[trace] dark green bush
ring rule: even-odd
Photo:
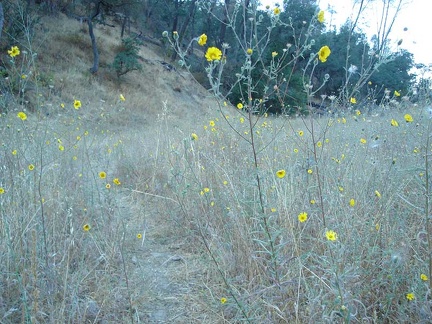
[[[139,61],[139,46],[141,43],[138,39],[126,38],[122,40],[122,45],[121,45],[118,53],[115,57],[113,62],[112,67],[116,72],[117,76],[118,77],[132,71],[137,70],[141,70],[142,66]]]

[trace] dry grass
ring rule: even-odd
[[[24,122],[15,116],[26,107],[19,107],[1,116],[2,160],[0,186],[5,191],[0,196],[0,292],[0,311],[4,323],[29,322],[69,322],[222,323],[246,321],[255,323],[312,322],[426,322],[431,319],[429,281],[421,281],[420,274],[429,274],[426,239],[425,156],[431,150],[428,141],[431,120],[413,105],[387,111],[381,116],[366,116],[347,111],[344,117],[314,119],[260,118],[254,129],[259,167],[255,169],[249,145],[229,127],[223,115],[242,136],[250,136],[247,117],[241,110],[221,107],[186,74],[168,71],[159,63],[161,50],[146,44],[139,54],[145,59],[143,73],[131,72],[120,81],[104,66],[95,77],[86,72],[91,64],[88,39],[79,23],[60,16],[59,21],[44,21],[45,37],[37,62],[38,74],[51,76],[53,87],[40,88],[40,102],[50,115],[31,113]],[[101,48],[114,49],[119,41],[110,29],[97,29],[97,38]],[[262,213],[256,179],[257,174],[261,180],[265,208]],[[109,50],[102,50],[101,61],[109,63],[113,57]],[[326,230],[336,231],[337,241],[326,241]],[[297,217],[300,212],[307,212],[309,218],[302,224]],[[79,111],[72,108],[75,98],[83,103]],[[415,122],[404,122],[404,113],[411,113]],[[276,171],[286,170],[285,178],[277,178]],[[413,301],[406,300],[407,293],[416,293]],[[390,125],[392,117],[399,122],[398,128]],[[124,102],[118,98],[121,93],[127,98]]]

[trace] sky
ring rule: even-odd
[[[403,8],[399,14],[390,36],[395,45],[402,38],[402,43],[400,47],[407,50],[414,55],[414,59],[415,63],[421,63],[432,66],[432,38],[430,34],[430,23],[431,17],[428,4],[432,3],[431,0],[406,0]],[[353,5],[353,0],[318,0],[319,7],[326,12],[326,20],[327,24],[331,23],[337,26],[345,22],[352,12]],[[377,7],[375,10],[370,10],[367,15],[368,21],[364,20],[362,23],[369,25],[364,30],[370,38],[377,30],[376,25],[377,20],[376,13],[380,11]],[[278,2],[281,6],[283,1],[273,0],[261,0],[262,5],[269,5],[272,7]],[[336,12],[332,18],[328,10],[329,4]],[[376,1],[377,4],[383,3],[380,1]],[[406,32],[403,28],[407,28]]]

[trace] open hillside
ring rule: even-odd
[[[165,49],[144,41],[139,53],[144,70],[137,72],[132,72],[118,79],[115,72],[110,66],[121,45],[120,32],[117,28],[106,26],[98,26],[95,30],[96,40],[100,54],[100,70],[94,75],[90,74],[89,69],[93,63],[93,57],[87,24],[83,23],[60,14],[56,19],[45,18],[38,28],[38,33],[32,45],[33,51],[37,53],[37,64],[41,78],[48,84],[48,89],[44,89],[45,95],[53,95],[53,100],[49,100],[48,112],[54,114],[59,113],[60,104],[79,99],[84,107],[88,107],[83,112],[86,118],[97,122],[103,113],[110,114],[110,120],[116,122],[120,126],[132,127],[136,125],[153,127],[157,118],[162,112],[162,104],[166,104],[171,118],[179,120],[172,125],[184,127],[178,123],[184,119],[179,117],[187,116],[192,119],[201,119],[208,113],[210,106],[215,104],[209,100],[211,96],[188,75],[171,67],[169,60],[164,55]],[[120,93],[128,100],[122,103],[122,107],[115,107],[119,102]]]
[[[119,28],[97,25],[95,32],[100,54],[100,69],[95,75],[88,72],[93,60],[87,25],[62,15],[42,17],[31,43],[19,43],[20,55],[1,54],[9,73],[5,82],[15,91],[0,117],[0,323],[421,323],[431,322],[432,241],[430,191],[431,115],[426,102],[398,98],[370,112],[352,100],[350,107],[332,106],[341,114],[298,118],[254,114],[244,108],[252,98],[234,106],[218,101],[184,70],[174,65],[165,55],[173,50],[146,42],[138,49],[143,71],[134,71],[118,78],[110,66],[121,44]],[[203,59],[203,70],[212,63]]]

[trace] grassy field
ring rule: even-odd
[[[118,82],[107,68],[94,77],[85,72],[90,65],[85,46],[73,56],[78,62],[71,64],[69,55],[52,60],[64,43],[80,37],[82,27],[76,22],[69,22],[70,36],[60,30],[58,35],[46,35],[59,41],[47,45],[38,65],[28,65],[24,54],[16,59],[15,66],[39,71],[50,82],[37,92],[43,113],[38,113],[18,105],[1,115],[0,222],[0,316],[2,323],[32,322],[97,323],[141,322],[146,323],[327,323],[331,322],[394,323],[426,323],[432,320],[430,296],[430,180],[429,169],[431,120],[423,105],[406,102],[396,107],[385,107],[373,115],[362,112],[354,105],[336,117],[316,117],[294,118],[250,115],[243,110],[217,103],[186,74],[166,72],[156,61],[163,58],[156,48],[143,47],[141,55],[147,59],[144,72]],[[112,41],[110,31],[99,31],[98,41],[105,45]],[[82,37],[77,43],[89,41]]]

